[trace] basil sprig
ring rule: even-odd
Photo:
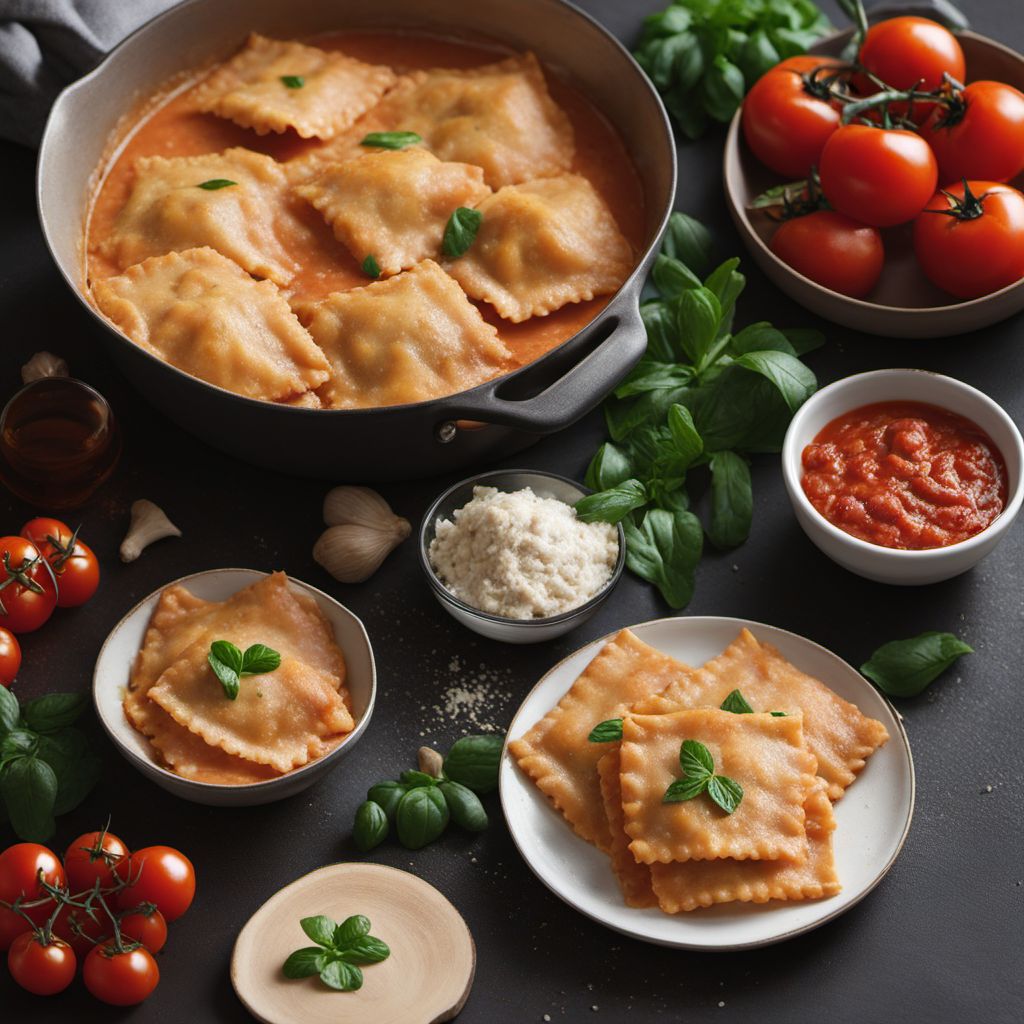
[[[305,84],[305,80],[303,76],[299,75],[285,75],[280,77],[280,81],[284,84],[286,88],[294,90],[302,88]]]
[[[681,745],[679,758],[683,776],[671,783],[662,798],[663,803],[683,802],[695,798],[706,791],[711,799],[728,814],[732,814],[739,806],[743,798],[743,789],[735,780],[715,773],[713,757],[706,746],[695,740],[684,740]]]
[[[234,644],[225,640],[217,640],[212,643],[208,655],[208,663],[222,686],[225,696],[231,700],[235,700],[239,692],[241,679],[274,671],[281,665],[281,654],[263,644],[255,644],[243,651]]]
[[[656,585],[671,608],[683,608],[692,597],[706,529],[691,509],[687,486],[691,472],[710,473],[711,497],[706,536],[715,547],[729,548],[745,542],[751,527],[753,503],[749,455],[779,451],[791,416],[816,389],[816,378],[800,357],[823,343],[818,331],[777,329],[762,321],[733,332],[736,302],[746,283],[734,257],[711,269],[711,240],[705,227],[679,211],[672,215],[653,269],[653,285],[659,295],[640,306],[648,340],[645,356],[604,405],[610,440],[598,449],[587,470],[585,482],[594,492],[577,503],[577,515],[587,521],[622,522],[627,541],[626,562],[631,571]]]
[[[910,697],[919,695],[942,673],[964,654],[974,653],[974,649],[951,633],[930,631],[908,639],[890,642],[879,647],[861,667],[861,672],[888,696]]]
[[[198,184],[199,188],[210,191],[219,190],[223,188],[237,185],[237,182],[229,179],[217,178],[219,179],[209,179]]]
[[[458,207],[451,215],[445,227],[442,242],[442,253],[451,260],[461,257],[470,247],[473,243],[483,219],[483,215],[479,210],[465,207]]]
[[[338,925],[327,916],[319,915],[301,919],[300,924],[306,935],[317,945],[296,950],[286,959],[282,971],[288,979],[299,979],[319,975],[321,981],[330,988],[340,991],[354,991],[361,987],[364,979],[360,967],[381,962],[390,956],[390,949],[386,943],[370,934],[371,922],[364,915],[352,915]]]
[[[711,120],[725,122],[731,120],[745,93],[762,74],[783,59],[804,52],[830,28],[828,20],[812,0],[675,0],[665,11],[647,17],[634,56],[655,84],[676,124],[688,139],[700,138]]]
[[[361,140],[360,145],[367,147],[399,150],[422,142],[422,138],[419,134],[409,131],[385,131],[383,132],[373,132],[368,134]]]
[[[19,840],[43,843],[52,837],[56,829],[55,817],[70,812],[82,802],[98,780],[101,762],[94,752],[87,736],[73,725],[89,704],[86,695],[74,693],[51,693],[22,704],[6,687],[0,686],[0,821],[7,819]]]

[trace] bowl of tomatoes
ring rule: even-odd
[[[755,261],[775,285],[806,308],[829,320],[867,333],[908,338],[940,337],[967,332],[998,322],[1024,309],[1024,124],[1024,56],[966,29],[955,34],[927,18],[897,17],[871,25],[850,60],[855,29],[825,39],[809,54],[785,59],[755,83],[730,125],[724,156],[724,181],[729,210]]]

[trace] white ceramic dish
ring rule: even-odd
[[[376,674],[371,646],[363,624],[356,616],[330,596],[300,581],[290,579],[291,585],[313,596],[330,623],[346,661],[346,684],[350,692],[355,727],[342,744],[324,757],[275,779],[249,785],[219,785],[188,780],[158,765],[149,741],[130,724],[123,711],[122,702],[133,660],[142,643],[149,621],[163,587],[134,606],[112,630],[100,651],[93,676],[93,699],[100,722],[123,756],[139,771],[166,790],[194,802],[218,806],[246,806],[272,802],[299,793],[326,775],[353,749],[370,722],[376,694]],[[202,599],[221,601],[267,574],[256,570],[237,568],[208,570],[171,581],[167,585],[180,584]]]
[[[987,395],[956,379],[926,371],[910,369],[882,369],[844,378],[815,393],[798,411],[787,430],[782,452],[782,467],[785,486],[797,519],[809,539],[835,562],[856,574],[878,582],[899,585],[918,585],[938,582],[968,571],[995,548],[1011,526],[1024,500],[1024,440],[1009,415]],[[812,505],[802,489],[802,451],[831,420],[862,405],[897,400],[922,402],[938,406],[969,419],[987,433],[1003,455],[1008,473],[1008,492],[1005,510],[990,526],[970,539],[947,547],[925,550],[896,550],[855,538],[827,521]]]
[[[802,670],[822,680],[838,694],[884,724],[891,739],[869,759],[867,766],[835,808],[837,827],[834,838],[835,859],[842,890],[837,896],[813,901],[758,904],[725,904],[670,916],[658,910],[626,907],[607,856],[577,836],[505,751],[500,772],[500,798],[513,839],[527,863],[548,888],[575,909],[614,930],[645,941],[684,949],[723,951],[763,946],[801,934],[837,917],[865,897],[884,877],[901,849],[910,827],[915,795],[914,769],[907,736],[893,707],[867,680],[833,653],[807,639],[775,627],[733,618],[692,617],[661,619],[629,627],[642,641],[691,665],[700,665],[723,650],[744,626],[773,645]],[[509,728],[508,739],[519,738],[558,702],[608,637],[591,642],[552,668],[526,697]]]
[[[438,519],[451,519],[454,512],[472,500],[474,486],[489,486],[505,492],[530,487],[539,497],[554,498],[571,505],[589,493],[587,488],[568,478],[542,471],[522,470],[504,470],[480,474],[457,483],[440,495],[423,516],[419,533],[420,562],[434,595],[449,614],[472,631],[489,638],[517,644],[536,643],[563,635],[588,620],[608,597],[621,578],[625,563],[625,537],[622,527],[618,525],[619,554],[611,577],[601,590],[582,605],[559,615],[529,620],[512,619],[482,611],[460,600],[445,587],[433,569],[428,554]]]

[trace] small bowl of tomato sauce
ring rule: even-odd
[[[854,375],[831,384],[812,396],[795,415],[786,434],[782,456],[785,485],[797,519],[811,541],[834,561],[860,576],[900,586],[933,583],[964,573],[992,551],[1010,527],[1024,500],[1024,440],[1008,414],[984,393],[956,379],[922,370],[890,369]]]

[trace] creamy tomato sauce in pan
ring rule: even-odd
[[[283,162],[317,149],[323,143],[302,139],[295,133],[260,135],[222,118],[196,111],[191,88],[159,105],[136,129],[101,184],[92,206],[87,239],[87,281],[91,283],[116,274],[119,269],[95,250],[108,234],[132,190],[134,160],[143,156],[183,156],[209,153],[240,145]],[[566,112],[574,127],[576,151],[572,170],[588,178],[607,203],[637,258],[643,248],[645,227],[643,185],[618,134],[598,110],[576,90],[546,70],[548,86],[554,101]],[[338,50],[369,63],[391,65],[398,73],[435,67],[471,67],[499,60],[513,52],[505,48],[425,36],[383,32],[339,32],[307,40],[326,50]],[[308,306],[332,292],[369,284],[367,276],[313,207],[296,198],[295,211],[306,231],[284,242],[301,269],[287,292],[302,319]],[[609,297],[567,305],[551,314],[515,324],[502,320],[488,303],[476,303],[485,319],[494,325],[514,356],[513,368],[532,362],[589,324],[607,304]]]

